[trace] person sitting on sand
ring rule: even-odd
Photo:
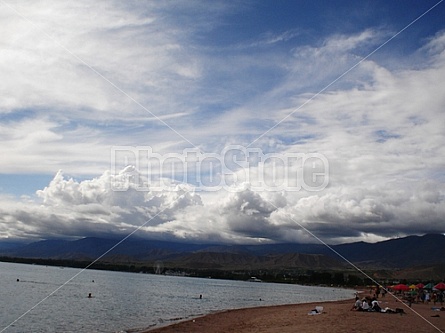
[[[362,309],[364,311],[370,311],[370,306],[367,299],[365,298],[363,298]]]
[[[372,310],[377,312],[381,312],[381,308],[376,298],[374,298],[371,303],[371,308]]]
[[[359,297],[356,296],[356,300],[352,308],[350,309],[353,310],[358,311],[362,311],[362,303],[359,298]]]

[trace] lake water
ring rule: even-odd
[[[170,324],[182,320],[226,309],[344,299],[353,297],[352,290],[269,283],[261,283],[143,274],[91,270],[8,263],[0,263],[0,332],[118,332],[137,331],[150,327]],[[93,298],[86,297],[92,292]]]

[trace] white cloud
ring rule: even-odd
[[[339,186],[326,189],[321,193],[294,193],[254,192],[242,185],[235,193],[224,192],[195,194],[192,187],[179,186],[173,191],[140,191],[137,184],[126,176],[135,173],[130,169],[114,176],[107,171],[100,177],[79,182],[65,177],[59,171],[48,186],[37,193],[38,198],[18,201],[2,197],[2,208],[0,212],[0,232],[3,237],[24,238],[74,237],[119,235],[123,237],[138,228],[137,235],[142,237],[166,239],[184,239],[197,242],[229,242],[233,243],[284,242],[316,242],[311,233],[329,243],[366,239],[379,240],[396,235],[401,236],[412,233],[443,232],[442,216],[445,212],[443,192],[435,187],[433,182],[426,184],[413,183],[410,191],[405,187],[394,186],[354,187]],[[111,182],[120,182],[129,188],[125,191],[113,191]]]

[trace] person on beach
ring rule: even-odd
[[[362,302],[359,298],[359,297],[356,296],[356,300],[352,308],[351,307],[351,312],[352,310],[359,311],[363,311],[362,306]]]
[[[425,295],[425,301],[428,305],[430,301],[430,296],[429,292],[426,292]]]
[[[374,298],[371,303],[371,307],[372,311],[379,312],[381,312],[381,308],[376,298]]]
[[[370,311],[370,306],[367,299],[365,298],[363,298],[362,303],[362,310],[365,311]]]
[[[431,301],[432,300],[434,305],[436,305],[437,299],[437,293],[435,292],[433,292],[431,297]]]

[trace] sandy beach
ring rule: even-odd
[[[329,302],[263,307],[224,311],[168,326],[144,331],[151,333],[185,333],[189,332],[198,333],[226,333],[230,332],[237,333],[252,333],[321,332],[339,333],[350,332],[413,332],[417,333],[438,332],[445,332],[445,311],[433,311],[432,307],[440,307],[440,304],[412,304],[411,309],[388,294],[379,300],[383,309],[387,307],[392,309],[403,308],[406,314],[398,314],[367,312],[351,311],[354,300],[348,300]],[[323,313],[318,315],[307,315],[316,306],[323,306]],[[368,295],[362,292],[361,297]]]

